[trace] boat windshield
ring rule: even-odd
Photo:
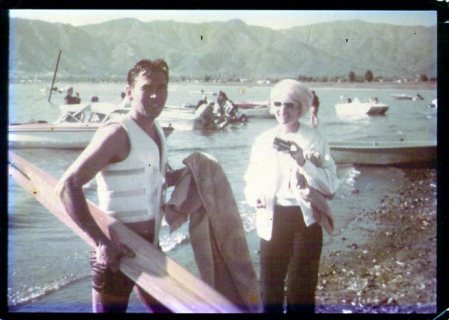
[[[116,119],[121,117],[125,115],[129,112],[130,108],[118,108],[110,113],[109,115],[104,118],[102,122],[104,122],[108,121],[112,119]]]
[[[72,106],[65,105],[61,106],[62,114],[56,123],[100,123],[123,116],[129,112],[130,108],[120,108],[113,104],[109,103],[92,103],[92,104]]]

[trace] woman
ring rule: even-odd
[[[270,95],[271,112],[275,115],[278,125],[261,134],[256,140],[251,151],[250,161],[245,177],[247,185],[245,191],[248,202],[257,208],[257,231],[260,238],[260,278],[265,312],[283,312],[285,282],[287,279],[287,312],[298,312],[313,313],[319,263],[322,247],[322,227],[332,233],[333,222],[330,210],[324,197],[331,198],[337,190],[339,183],[336,173],[336,166],[330,154],[330,150],[324,137],[316,130],[298,121],[307,113],[312,105],[313,95],[309,89],[296,80],[286,79],[276,84],[272,89]],[[275,137],[287,141],[287,152],[279,151],[273,144]]]

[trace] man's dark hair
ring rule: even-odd
[[[133,68],[129,70],[127,78],[128,84],[132,87],[134,84],[135,80],[142,71],[145,74],[150,74],[156,72],[162,72],[166,77],[168,83],[169,77],[169,69],[167,63],[163,59],[159,59],[153,60],[144,59],[136,63]]]

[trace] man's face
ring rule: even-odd
[[[140,116],[154,120],[160,115],[167,99],[167,90],[168,82],[164,73],[160,72],[153,72],[149,74],[141,72],[135,80],[133,87],[127,86],[127,94],[131,101],[132,106]]]

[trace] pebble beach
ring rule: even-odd
[[[402,169],[384,168],[368,169],[362,169],[361,183],[353,189],[353,200],[347,208],[337,207],[336,214],[342,214],[346,210],[360,210],[357,218],[336,232],[330,244],[322,254],[316,297],[316,313],[359,314],[357,313],[384,314],[436,314],[437,308],[437,170],[433,168],[406,168]],[[365,187],[364,193],[358,188]]]

